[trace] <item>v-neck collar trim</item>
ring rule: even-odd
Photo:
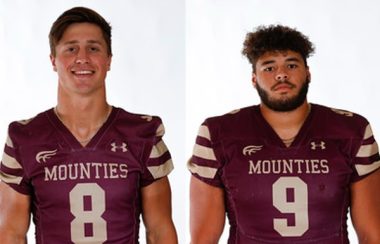
[[[71,132],[63,123],[58,117],[55,113],[53,108],[52,108],[46,112],[50,120],[53,125],[57,130],[59,134],[68,144],[72,149],[90,149],[96,147],[96,146],[100,141],[107,130],[114,120],[117,114],[118,109],[112,105],[111,109],[112,109],[108,117],[104,123],[98,130],[88,143],[84,146],[79,142]]]
[[[254,107],[255,114],[257,115],[258,119],[262,121],[262,123],[258,123],[263,125],[263,132],[267,138],[269,135],[271,143],[275,142],[277,146],[278,146],[285,149],[289,149],[293,148],[298,147],[304,138],[305,138],[307,131],[310,127],[310,122],[312,119],[315,111],[315,107],[314,104],[310,103],[310,111],[293,141],[288,148],[279,136],[263,116],[261,112],[260,107],[259,105],[255,106]]]

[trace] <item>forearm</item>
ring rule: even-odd
[[[177,244],[178,242],[176,231],[173,223],[172,222],[162,226],[158,229],[158,228],[154,230],[147,230],[146,232],[146,236],[147,244]]]
[[[15,191],[7,185],[0,181],[0,244],[23,244],[27,243],[26,239],[26,235],[29,227],[30,217],[30,197],[19,193]]]
[[[192,176],[190,187],[190,222],[191,244],[218,244],[223,231],[225,222],[225,214],[226,212],[224,202],[224,193],[223,189],[209,185]]]
[[[223,225],[218,222],[213,222],[209,224],[196,224],[195,221],[191,222],[191,244],[218,244],[223,231]],[[204,220],[202,223],[206,223]],[[217,227],[219,226],[220,228]]]
[[[371,233],[365,234],[361,233],[358,233],[358,236],[359,244],[379,244],[380,242],[380,229],[378,229]]]
[[[178,244],[177,237],[175,227],[172,220],[171,213],[171,196],[170,185],[167,176],[157,181],[146,187],[142,188],[142,202],[143,208],[142,215],[146,230],[146,239],[148,244]]]
[[[218,244],[219,242],[220,236],[216,235],[212,236],[213,235],[201,235],[197,234],[199,235],[192,235],[190,244]]]
[[[26,244],[27,242],[27,240],[25,235],[19,235],[12,233],[8,231],[0,230],[0,243],[3,244]]]
[[[357,234],[358,238],[360,244],[376,244],[380,243],[380,192],[378,187],[380,184],[380,168],[378,170],[365,178],[351,185],[351,212],[352,222]]]

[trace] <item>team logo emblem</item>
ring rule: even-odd
[[[111,151],[116,152],[119,150],[123,151],[121,152],[125,152],[129,151],[127,149],[127,144],[123,142],[124,143],[119,144],[121,145],[116,144],[116,142],[112,142],[114,143],[111,143]]]
[[[256,153],[256,152],[261,150],[263,146],[263,145],[258,146],[254,145],[250,145],[245,147],[244,147],[242,152],[243,154],[243,155],[247,156],[251,156],[251,155]]]
[[[319,142],[321,143],[311,142],[311,149],[313,150],[317,150],[315,149],[320,148],[322,150],[326,149],[326,143],[323,141]]]
[[[48,151],[42,151],[38,153],[37,153],[36,157],[36,161],[39,163],[47,163],[45,162],[53,156],[56,155],[57,151],[57,149],[54,150]]]

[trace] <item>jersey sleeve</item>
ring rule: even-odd
[[[8,132],[8,135],[6,141],[2,158],[0,165],[0,180],[7,184],[15,190],[20,193],[29,195],[31,191],[31,187],[27,180],[24,169],[21,162],[20,157],[18,157],[17,148],[16,143],[12,140],[13,132],[10,125]]]
[[[210,131],[206,121],[200,127],[197,135],[195,144],[193,149],[193,153],[188,163],[188,168],[192,174],[192,175],[208,184],[219,187],[222,187],[222,183],[218,172],[221,167],[221,163],[217,160],[214,148],[213,147],[213,143],[211,139]]]
[[[380,168],[380,159],[378,145],[374,137],[370,124],[369,123],[366,127],[361,143],[353,161],[355,170],[353,181],[356,181],[361,179]]]
[[[154,133],[153,139],[148,151],[148,158],[145,164],[146,169],[147,169],[143,175],[142,184],[144,187],[163,177],[167,176],[174,168],[170,153],[165,143],[162,138],[165,132],[164,126],[160,118],[155,117],[151,119],[156,120],[156,124],[158,124]]]

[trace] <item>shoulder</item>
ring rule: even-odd
[[[324,106],[315,104],[313,104],[312,107],[315,111],[316,122],[317,121],[327,129],[327,128],[333,132],[338,133],[345,133],[349,132],[352,136],[352,134],[363,135],[364,131],[368,129],[369,123],[366,118],[361,115],[347,110],[329,107]]]
[[[128,130],[129,133],[136,136],[162,136],[165,130],[161,119],[159,116],[153,115],[134,113],[129,112],[121,108],[116,108],[117,118],[115,121],[115,126],[123,130]]]
[[[259,105],[254,105],[256,106],[252,106],[236,109],[223,115],[212,117],[207,118],[203,123],[201,127],[208,130],[213,141],[217,140],[222,139],[222,137],[231,137],[242,135],[246,133],[248,128],[251,128],[251,125],[257,122],[256,117],[259,110]]]
[[[43,134],[47,134],[45,133],[49,130],[46,129],[49,128],[50,124],[47,113],[51,110],[52,109],[42,112],[31,118],[15,121],[9,124],[8,133],[9,137],[14,138],[17,140],[21,140],[26,139],[35,138]]]
[[[364,122],[367,120],[363,116],[357,113],[347,110],[339,108],[337,108],[329,107],[317,104],[312,104],[312,107],[320,114],[328,116],[333,119],[340,121],[344,121],[346,122],[350,121],[355,122],[360,122],[360,121]]]
[[[247,107],[236,109],[222,115],[207,118],[204,123],[206,124],[213,125],[222,123],[223,124],[227,124],[239,122],[242,123],[241,119],[247,119],[252,116],[252,113],[255,113],[258,108],[258,106],[251,106]]]

